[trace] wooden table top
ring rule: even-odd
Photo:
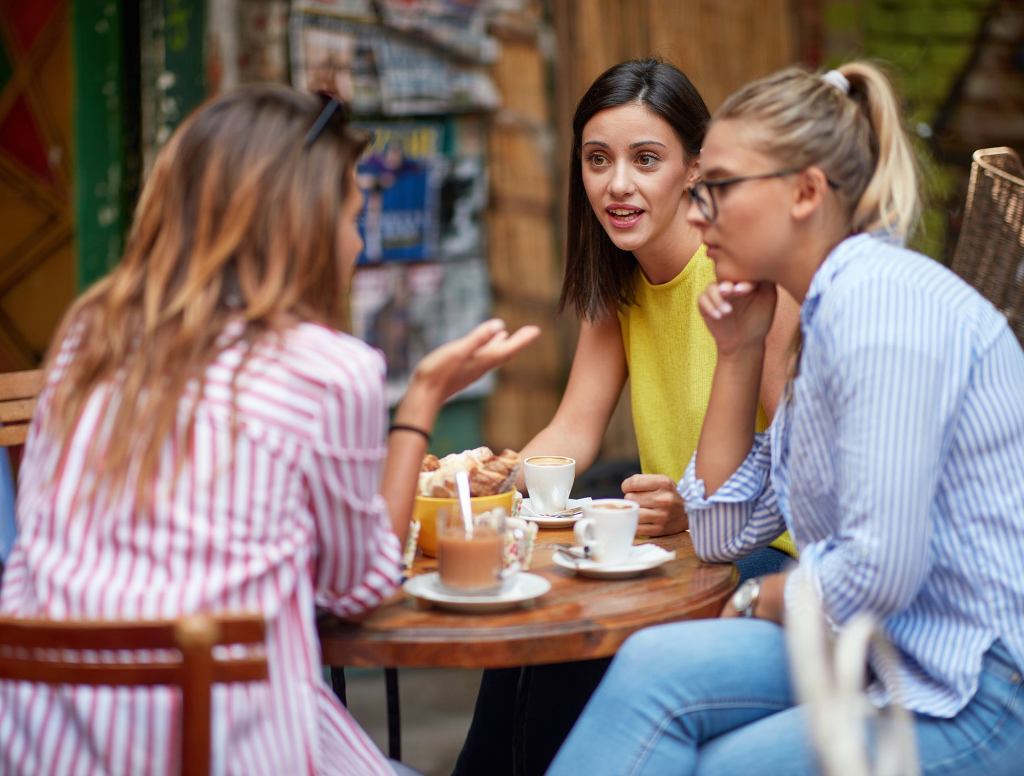
[[[551,591],[523,607],[493,614],[448,612],[419,602],[400,592],[359,624],[344,623],[330,616],[322,617],[318,625],[325,664],[343,666],[494,668],[561,662],[611,656],[632,632],[647,626],[681,620],[717,616],[738,581],[738,572],[731,564],[713,565],[697,561],[688,533],[648,540],[677,553],[676,559],[630,580],[602,580],[580,577],[552,563],[553,543],[573,543],[572,530],[540,529],[530,571],[551,581]],[[418,557],[413,574],[436,570],[436,559]]]

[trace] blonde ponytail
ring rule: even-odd
[[[836,186],[836,194],[847,209],[851,232],[884,231],[897,239],[906,240],[916,223],[919,210],[916,169],[912,150],[901,123],[899,109],[891,84],[879,68],[868,62],[851,62],[837,69],[849,83],[848,91],[837,77],[828,78],[792,67],[751,83],[729,97],[715,114],[715,120],[735,119],[756,122],[766,131],[759,133],[759,149],[780,160],[785,167],[818,166]]]
[[[917,219],[920,207],[917,186],[917,174],[913,152],[902,126],[899,107],[889,80],[876,66],[865,62],[852,62],[838,69],[850,81],[850,96],[858,101],[872,129],[877,147],[877,159],[871,179],[860,197],[853,214],[854,231],[874,231],[883,230],[903,238],[909,234]]]

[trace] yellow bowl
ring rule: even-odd
[[[413,518],[421,523],[418,541],[419,547],[425,555],[435,557],[437,549],[436,519],[439,510],[457,508],[458,501],[454,498],[440,498],[417,496],[414,503]],[[496,508],[504,508],[508,515],[512,516],[515,491],[511,490],[500,494],[471,498],[471,507],[474,514]]]

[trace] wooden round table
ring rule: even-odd
[[[644,627],[681,620],[717,616],[738,581],[738,571],[730,564],[714,565],[701,563],[694,555],[689,533],[649,540],[676,553],[676,559],[630,580],[598,580],[578,576],[552,563],[553,543],[572,544],[572,530],[540,529],[530,571],[545,577],[552,583],[550,592],[521,608],[494,614],[455,613],[427,606],[400,593],[358,624],[344,623],[332,617],[321,617],[319,630],[324,662],[333,666],[497,668],[581,660],[611,656],[629,635]],[[413,574],[436,570],[436,560],[420,557],[413,568]]]

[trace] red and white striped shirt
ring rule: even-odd
[[[91,484],[93,468],[85,453],[89,439],[104,432],[103,414],[110,392],[98,391],[91,397],[73,434],[64,468],[55,476],[60,447],[34,424],[21,471],[18,499],[19,535],[0,589],[0,611],[8,615],[55,619],[157,619],[197,612],[263,612],[268,623],[269,682],[215,687],[213,702],[213,774],[391,774],[388,762],[323,683],[315,618],[317,605],[343,616],[371,609],[394,590],[400,578],[400,549],[378,490],[385,432],[384,363],[378,353],[356,339],[318,325],[300,324],[276,339],[259,344],[237,382],[238,432],[231,433],[231,378],[242,357],[242,347],[226,348],[208,369],[205,394],[197,409],[193,446],[185,451],[169,440],[163,451],[150,515],[136,515],[133,489],[101,510]],[[171,689],[47,688],[0,682],[0,774],[175,774],[181,703]],[[37,417],[45,414],[52,387],[72,355],[70,346],[61,355],[40,400]]]

